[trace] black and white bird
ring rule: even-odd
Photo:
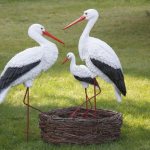
[[[3,102],[6,95],[10,88],[19,84],[23,83],[26,88],[27,88],[26,91],[24,99],[24,103],[28,106],[33,107],[29,105],[29,89],[32,85],[33,84],[33,80],[43,71],[45,71],[49,69],[56,61],[58,57],[58,50],[56,45],[45,38],[44,39],[43,35],[46,35],[50,37],[63,44],[65,44],[63,42],[45,30],[44,26],[43,26],[39,24],[33,24],[28,28],[28,33],[29,37],[36,41],[39,45],[39,46],[34,47],[26,49],[23,51],[15,55],[6,65],[0,76],[0,103]],[[28,99],[28,103],[25,102],[26,96]]]
[[[80,81],[80,82],[85,90],[86,104],[86,109],[88,112],[88,102],[90,102],[89,99],[87,92],[87,89],[89,85],[95,85],[97,89],[99,89],[99,85],[97,81],[96,82],[96,78],[94,78],[94,74],[84,65],[78,65],[76,64],[76,60],[75,55],[71,52],[70,52],[66,55],[68,56],[64,59],[63,64],[68,61],[70,60],[71,61],[70,64],[70,71],[72,75],[73,75],[76,80]],[[96,107],[96,104],[95,105]]]
[[[96,38],[92,37],[89,36],[91,30],[97,20],[99,16],[99,13],[94,9],[89,9],[85,11],[84,11],[83,15],[79,18],[68,25],[63,29],[66,29],[74,25],[75,24],[84,20],[88,20],[87,24],[79,40],[79,42],[78,46],[80,58],[85,62],[87,66],[95,75],[95,76],[99,76],[105,80],[106,81],[110,83],[114,86],[115,94],[118,101],[119,102],[121,102],[121,94],[125,96],[126,96],[126,89],[122,67],[119,59],[114,51],[108,44],[101,40]]]

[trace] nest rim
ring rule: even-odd
[[[41,137],[44,141],[48,143],[59,144],[67,143],[72,144],[99,144],[110,141],[117,140],[120,136],[121,132],[122,120],[122,113],[110,110],[104,109],[99,109],[96,111],[106,113],[105,115],[101,116],[101,118],[90,118],[86,118],[78,117],[74,118],[68,117],[63,116],[64,114],[76,109],[78,107],[71,107],[67,108],[61,108],[53,110],[51,110],[48,112],[42,113],[39,115],[40,121],[39,125],[41,129]],[[91,141],[88,141],[88,138],[84,136],[84,134],[91,138]],[[82,128],[85,133],[80,133],[78,132],[82,132]],[[61,128],[60,124],[62,124],[64,128]],[[83,108],[81,108],[82,111],[86,110]],[[93,132],[89,132],[88,130],[95,131]],[[87,130],[83,129],[86,128]],[[89,110],[92,111],[94,110]]]

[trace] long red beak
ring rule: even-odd
[[[63,44],[65,43],[63,42],[53,35],[46,31],[43,31],[43,34],[50,37],[55,40]]]
[[[81,16],[81,17],[77,19],[65,27],[64,30],[78,23],[79,22],[83,21],[83,19],[84,21],[86,17],[85,16]]]
[[[67,62],[68,61],[70,60],[66,57],[62,63],[63,64]]]

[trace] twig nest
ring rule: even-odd
[[[41,131],[41,138],[46,142],[56,144],[66,143],[77,144],[97,144],[115,140],[119,138],[120,137],[122,121],[122,114],[120,113],[108,110],[98,109],[97,112],[97,116],[95,119],[93,116],[94,110],[90,110],[88,116],[85,118],[81,117],[86,110],[82,107],[78,112],[77,116],[74,118],[70,118],[70,114],[78,108],[76,107],[72,107],[70,108],[58,109],[43,113],[42,112],[39,116],[40,120],[39,124]]]

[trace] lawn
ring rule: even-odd
[[[123,122],[121,138],[117,141],[99,145],[82,146],[72,145],[52,145],[44,143],[40,138],[40,131],[38,125],[38,112],[31,110],[31,131],[29,143],[26,143],[24,134],[26,119],[25,121],[26,110],[22,100],[25,90],[23,85],[18,86],[11,89],[4,103],[0,105],[0,150],[8,150],[12,149],[17,150],[54,150],[58,149],[65,150],[93,150],[97,149],[106,150],[150,150],[150,64],[149,66],[150,58],[150,4],[149,0],[106,0],[108,1],[100,0],[75,0],[4,0],[0,0],[0,34],[0,70],[2,70],[4,66],[13,55],[29,47],[38,45],[28,37],[27,32],[28,27],[33,23],[40,23],[44,25],[47,30],[64,41],[66,46],[56,43],[59,49],[59,57],[56,64],[47,72],[42,74],[35,80],[33,88],[31,90],[31,104],[46,112],[51,109],[74,106],[80,104],[84,98],[84,91],[79,83],[73,78],[69,72],[69,63],[65,65],[60,65],[67,52],[71,51],[76,54],[78,64],[82,63],[78,55],[77,44],[82,31],[86,23],[81,23],[65,31],[62,30],[63,27],[81,15],[83,11],[89,8],[96,8],[100,13],[100,17],[93,29],[91,33],[92,36],[97,37],[105,41],[111,45],[116,52],[120,59],[123,67],[127,89],[127,96],[123,98],[122,104],[118,104],[115,98],[113,88],[101,79],[98,79],[102,89],[102,93],[98,97],[97,104],[99,108],[111,109],[123,113],[124,122]],[[92,86],[89,91],[92,92]]]

